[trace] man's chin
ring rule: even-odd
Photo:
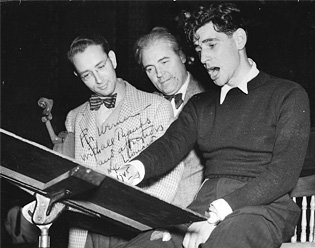
[[[214,84],[220,87],[224,86],[225,84],[225,83],[218,79],[214,79],[216,80],[212,80]]]
[[[162,91],[163,95],[172,95],[176,93],[177,92],[173,90],[168,88],[169,87],[161,87],[160,90],[161,93]]]
[[[99,90],[95,91],[97,95],[98,94],[104,96],[108,96],[112,94],[114,92],[111,92],[105,89],[106,90]]]

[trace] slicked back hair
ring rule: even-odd
[[[142,65],[142,50],[148,47],[156,41],[161,40],[168,42],[171,46],[174,52],[180,56],[185,56],[182,50],[182,48],[174,35],[169,32],[166,28],[162,27],[154,27],[151,32],[139,38],[136,42],[134,46],[134,53],[136,61],[139,65]]]
[[[100,35],[95,35],[87,36],[81,35],[83,36],[79,36],[74,39],[70,46],[70,48],[67,54],[68,58],[71,62],[73,62],[73,58],[75,54],[79,53],[84,52],[86,48],[92,45],[101,45],[101,46],[106,54],[110,51],[110,47],[108,42],[104,37]]]

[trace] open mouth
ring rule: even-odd
[[[209,67],[211,68],[207,68],[208,73],[213,81],[214,80],[218,77],[218,76],[220,69],[219,67]]]

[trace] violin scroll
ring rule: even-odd
[[[46,125],[47,129],[53,144],[58,144],[63,142],[62,138],[58,137],[55,133],[50,122],[51,119],[52,121],[52,115],[51,113],[53,105],[53,100],[42,97],[42,98],[39,99],[38,104],[41,108],[44,108],[42,115],[43,115],[41,119]]]
[[[48,99],[44,97],[41,97],[38,101],[38,105],[42,108],[44,109],[42,113],[42,119],[41,117],[42,122],[46,125],[47,129],[53,144],[53,150],[70,157],[73,158],[75,157],[74,152],[74,133],[70,132],[62,132],[57,136],[54,131],[50,121],[52,120],[52,113],[51,113],[53,105],[53,101],[52,99]]]
[[[38,105],[42,108],[44,109],[42,113],[42,119],[41,117],[42,122],[46,123],[48,121],[52,120],[52,115],[51,113],[53,105],[53,101],[54,100],[42,97],[38,100]]]

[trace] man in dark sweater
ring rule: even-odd
[[[187,207],[202,214],[208,213],[209,220],[193,223],[183,230],[183,228],[160,235],[155,231],[146,233],[132,240],[125,247],[174,247],[197,248],[201,243],[203,247],[226,248],[245,248],[249,247],[256,248],[279,247],[282,242],[288,240],[293,234],[295,226],[298,220],[300,211],[288,194],[295,185],[301,171],[307,148],[310,126],[309,100],[306,92],[301,86],[293,82],[271,76],[258,70],[254,61],[248,58],[246,52],[247,33],[238,8],[233,4],[224,3],[220,5],[211,5],[208,9],[200,8],[185,21],[185,30],[188,37],[194,44],[201,61],[215,84],[222,87],[219,93],[202,93],[194,96],[185,106],[178,118],[161,138],[154,143],[131,162],[112,175],[131,183],[136,184],[144,179],[164,173],[175,167],[196,143],[199,147],[206,162],[205,175],[206,179],[194,201]]]

